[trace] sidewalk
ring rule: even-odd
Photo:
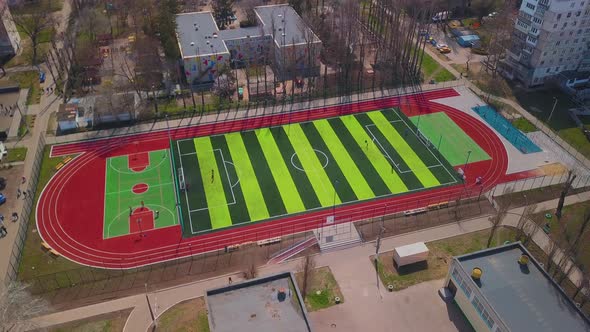
[[[27,180],[30,179],[38,147],[38,142],[40,135],[45,131],[50,115],[57,110],[59,96],[53,95],[49,95],[43,94],[39,104],[27,106],[25,103],[26,95],[19,100],[24,115],[29,115],[36,114],[35,127],[31,134],[27,135],[23,139],[13,140],[7,143],[9,149],[16,146],[27,148],[27,155],[24,164],[23,175]],[[0,282],[4,281],[10,268],[10,262],[15,245],[19,228],[25,226],[20,223],[25,223],[29,220],[21,217],[19,223],[5,223],[8,230],[8,235],[0,241],[0,251],[5,254],[0,256]],[[68,17],[71,11],[70,0],[65,0],[60,14],[62,17]],[[63,18],[62,23],[58,25],[55,34],[65,31],[67,20]],[[14,209],[20,213],[23,209],[24,201],[20,199]],[[51,75],[47,75],[45,86],[52,86],[55,84],[52,79]],[[8,199],[16,199],[15,193],[7,193]],[[41,70],[47,71],[46,65],[42,64],[40,66]],[[20,177],[10,180],[15,181],[20,181]],[[61,42],[57,42],[59,47]],[[35,213],[34,208],[31,213]],[[18,130],[18,124],[15,129]],[[28,182],[24,185],[28,186]]]
[[[369,257],[375,253],[374,241],[362,245],[342,250],[319,254],[315,257],[317,266],[330,266],[346,300],[338,310],[359,319],[358,326],[375,326],[375,320],[388,316],[381,302],[386,292],[376,279]],[[136,295],[124,298],[38,317],[34,320],[41,328],[128,308],[134,308],[127,321],[124,331],[146,331],[152,323],[145,295]],[[381,245],[381,252],[392,250],[396,247],[421,241],[428,242],[489,228],[488,215],[477,218],[463,221],[383,239]],[[156,317],[176,303],[193,298],[203,296],[206,290],[227,284],[228,274],[153,292],[148,292]],[[267,265],[259,268],[259,275],[268,275],[283,271],[297,271],[298,259],[278,265]],[[504,225],[515,226],[524,208],[511,209],[504,221]],[[580,193],[566,198],[566,206],[590,199],[590,192]],[[543,249],[548,245],[549,238],[540,230],[533,236],[533,241]],[[537,204],[539,210],[554,209],[558,203],[556,199]],[[364,308],[371,307],[371,312],[365,312],[361,315],[355,315],[360,302]],[[569,278],[575,283],[581,276],[573,272]],[[231,274],[232,280],[237,281],[242,279],[240,274]]]

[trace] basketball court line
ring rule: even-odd
[[[110,229],[114,221],[120,217],[122,213],[127,213],[127,210],[123,211],[116,216],[109,222],[105,221],[107,204],[106,203],[108,195],[127,193],[132,191],[132,189],[128,190],[120,190],[121,185],[120,174],[133,175],[137,175],[147,171],[150,171],[155,169],[158,170],[158,175],[157,180],[160,184],[156,185],[150,185],[149,187],[161,188],[163,186],[172,184],[172,182],[162,183],[162,178],[160,168],[166,158],[160,158],[161,160],[158,164],[152,167],[148,167],[152,165],[150,164],[147,168],[140,172],[128,172],[122,171],[112,166],[112,162],[113,158],[120,158],[125,157],[129,158],[131,154],[119,155],[121,156],[109,157],[107,160],[108,167],[105,167],[105,191],[103,207],[103,229],[102,236],[103,240],[121,236],[125,236],[133,233],[128,233],[114,236],[110,236]],[[109,167],[112,171],[117,173],[117,185],[118,191],[106,193],[107,183],[107,174]],[[161,207],[161,210],[165,210],[171,213],[173,224],[161,228],[176,226],[178,223],[178,216],[167,208],[160,205],[148,204],[145,206],[157,206]],[[169,148],[145,152],[151,155],[152,153],[164,151],[164,156],[166,156],[166,152]],[[117,197],[118,210],[121,211],[121,197]],[[105,225],[107,228],[107,236],[105,239],[104,229]],[[148,179],[142,179],[145,180],[156,180],[155,176]],[[162,196],[159,202],[163,202]]]

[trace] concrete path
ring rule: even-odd
[[[21,103],[24,115],[29,115],[36,114],[35,126],[32,132],[20,140],[12,140],[6,143],[8,149],[18,146],[27,148],[27,156],[24,163],[24,170],[22,175],[27,179],[30,179],[37,150],[40,148],[38,144],[40,135],[46,130],[48,121],[51,114],[57,110],[60,98],[53,94],[49,95],[43,94],[39,104],[30,106],[27,110],[25,101]],[[0,256],[0,282],[4,281],[10,268],[10,263],[13,249],[16,250],[15,246],[19,227],[24,227],[21,223],[28,222],[21,217],[19,223],[6,223],[9,235],[0,241],[0,252],[6,253]],[[71,10],[70,0],[65,0],[60,14],[62,18],[69,17]],[[65,23],[67,19],[62,19],[60,24],[56,27],[56,34],[61,33],[67,27]],[[20,213],[23,210],[24,200],[19,200],[15,210]],[[51,75],[47,75],[45,86],[54,86],[55,84],[52,79]],[[16,199],[16,192],[6,193],[8,199]],[[46,66],[42,63],[39,68],[47,72]],[[28,182],[21,186],[21,189],[28,188]],[[9,180],[14,181],[20,181],[20,177]],[[57,42],[59,48],[61,42]]]
[[[363,327],[371,326],[371,331],[388,331],[394,322],[387,318],[392,316],[387,302],[396,300],[387,299],[395,295],[387,293],[378,280],[371,263],[369,257],[375,253],[375,242],[369,242],[362,245],[342,250],[319,254],[315,257],[317,266],[329,266],[339,284],[345,299],[345,303],[337,307],[325,317],[319,320],[327,325],[331,321],[330,317],[338,318],[347,325],[337,325],[340,330],[359,330]],[[42,316],[34,320],[40,328],[128,308],[134,308],[127,321],[125,331],[146,331],[152,322],[145,295],[136,295],[120,299]],[[490,224],[486,215],[482,217],[418,231],[384,239],[381,244],[381,252],[389,251],[396,247],[420,241],[428,242],[489,228]],[[148,295],[156,317],[176,303],[193,298],[203,296],[206,290],[227,284],[228,275],[235,281],[241,280],[241,274],[231,274],[186,284],[153,292],[148,290]],[[283,271],[296,271],[299,263],[299,258],[277,265],[266,265],[259,269],[259,275],[268,275]],[[517,224],[523,208],[511,209],[503,224],[513,226]],[[540,230],[532,239],[542,248],[547,247],[550,239]],[[590,191],[566,198],[566,205],[590,199]],[[558,204],[556,199],[537,204],[539,210],[553,209]],[[574,283],[579,279],[579,275],[572,273],[570,277]],[[312,318],[317,314],[312,314]]]

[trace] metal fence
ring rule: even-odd
[[[22,252],[25,242],[30,221],[31,213],[34,213],[34,204],[37,193],[37,188],[44,151],[45,143],[45,137],[40,135],[35,145],[36,149],[33,156],[31,171],[27,180],[27,188],[23,190],[26,194],[26,197],[23,201],[23,206],[19,215],[18,229],[15,241],[10,252],[10,256],[5,278],[5,282],[13,281],[17,279]]]

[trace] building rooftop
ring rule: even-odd
[[[260,6],[255,8],[255,11],[263,25],[265,33],[273,35],[273,22],[274,24],[274,34],[275,42],[280,46],[292,44],[297,44],[306,43],[308,38],[313,38],[314,42],[319,42],[319,39],[311,30],[292,7],[288,5],[269,5],[267,6]]]
[[[272,332],[279,331],[294,332],[311,331],[304,305],[292,274],[288,272],[267,277],[255,279],[207,291],[206,295],[209,323],[212,332],[232,332],[236,331],[253,332]],[[281,289],[285,291],[286,297],[281,302],[278,298],[278,293]]]
[[[228,52],[226,45],[219,36],[219,30],[213,17],[211,12],[194,12],[190,13],[178,14],[176,18],[178,39],[182,58],[188,58],[203,55]]]
[[[266,35],[273,35],[273,22],[275,43],[280,46],[294,44],[306,43],[306,39],[313,38],[314,42],[319,42],[319,39],[303,21],[293,8],[287,5],[256,6],[255,11],[262,24],[254,27],[219,30],[211,12],[198,12],[178,14],[176,19],[178,39],[182,57],[186,58],[219,53],[227,53],[228,51],[224,41],[227,40]]]
[[[488,302],[499,315],[508,328],[513,331],[566,331],[570,332],[585,331],[590,331],[590,321],[575,305],[566,295],[560,287],[552,280],[519,242],[458,257],[456,257],[460,265],[469,275],[474,267],[479,267],[483,272],[479,285],[470,278],[473,287],[478,287]],[[523,268],[517,261],[523,253],[531,257],[529,264]]]

